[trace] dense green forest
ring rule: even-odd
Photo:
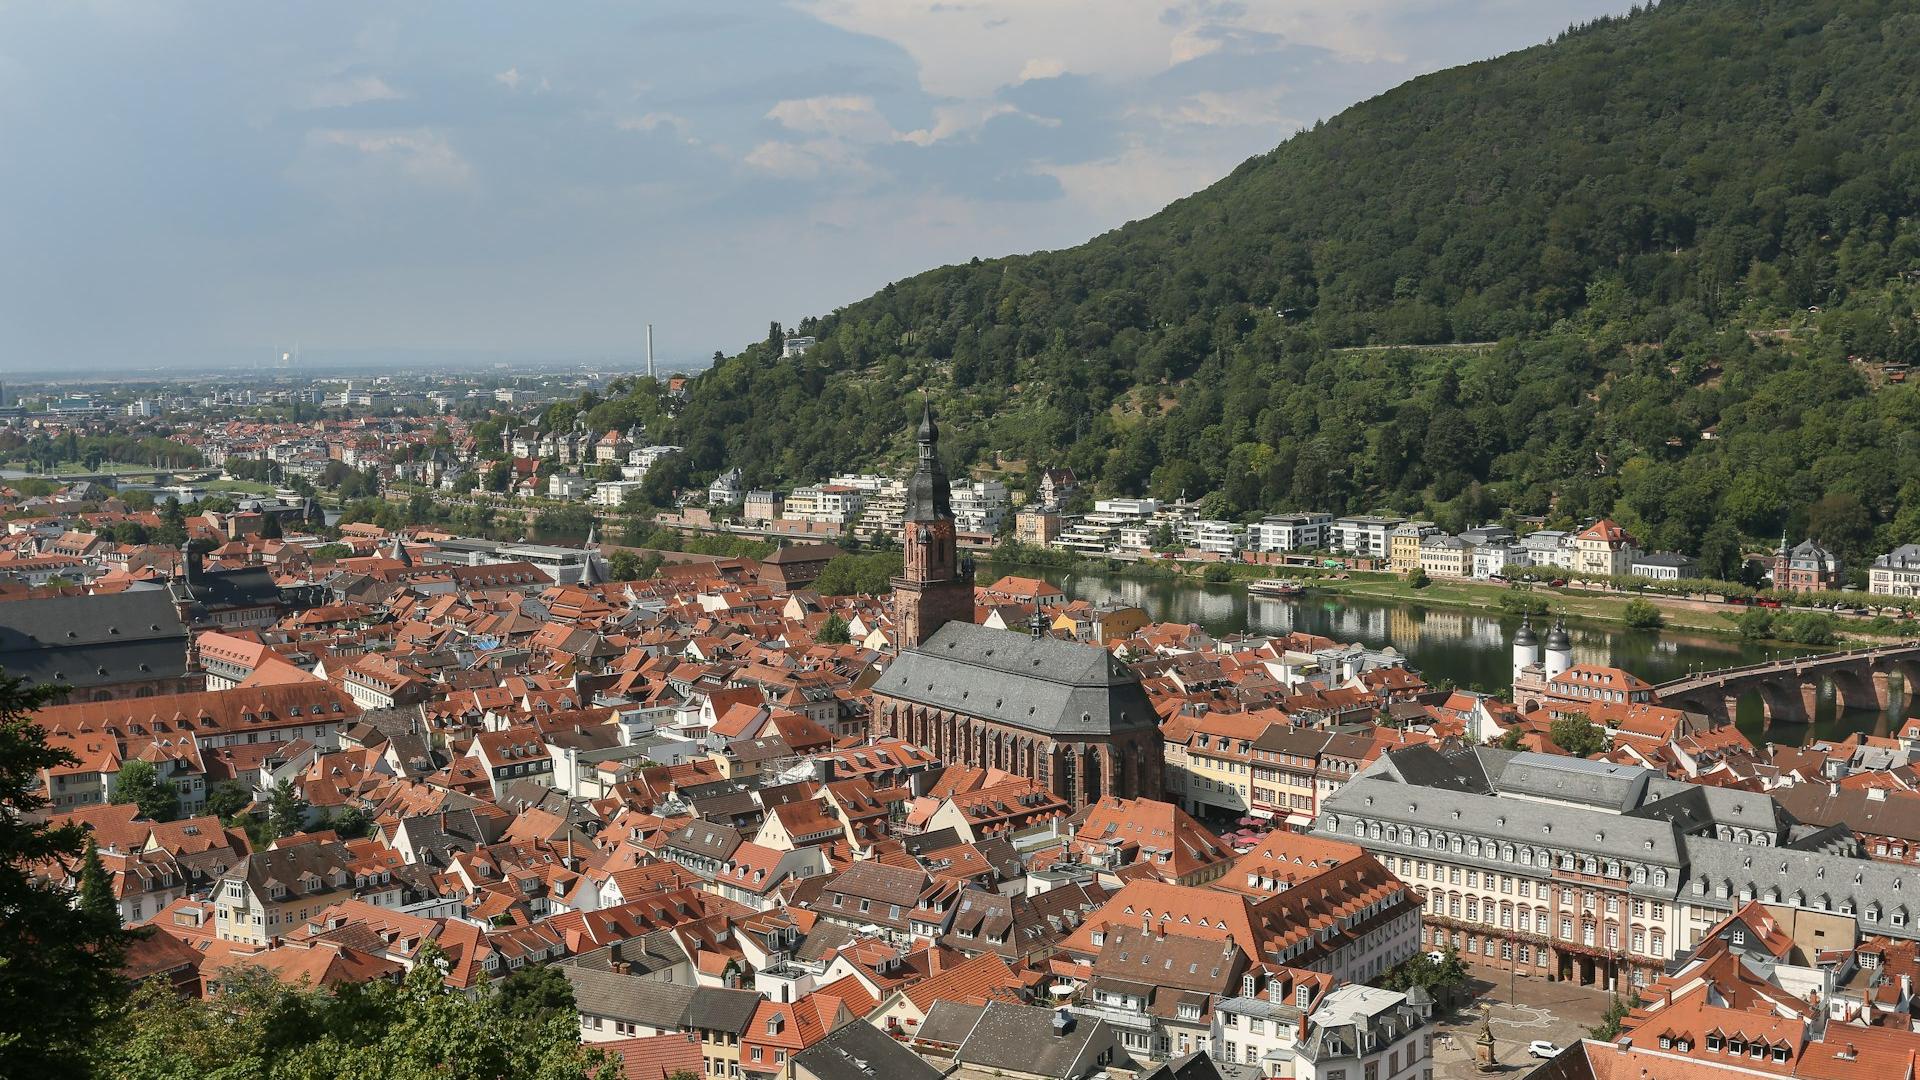
[[[949,266],[886,286],[877,295],[795,328],[820,339],[803,359],[779,359],[774,334],[700,375],[677,414],[653,423],[661,440],[687,445],[694,479],[739,464],[753,484],[807,482],[841,469],[905,462],[916,387],[933,388],[954,465],[1001,470],[1018,487],[1028,466],[1070,466],[1100,492],[1209,495],[1210,511],[1235,518],[1284,508],[1421,510],[1452,526],[1509,513],[1573,520],[1612,513],[1650,546],[1684,551],[1814,531],[1854,559],[1920,536],[1920,389],[1887,376],[1920,359],[1920,124],[1920,13],[1895,0],[1674,0],[1569,31],[1553,43],[1415,80],[1295,136],[1203,191],[1073,249]]]

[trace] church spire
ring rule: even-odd
[[[930,398],[923,395],[923,413],[917,436],[918,462],[910,480],[905,519],[909,521],[928,522],[951,519],[951,484],[938,454],[938,429],[931,409]]]

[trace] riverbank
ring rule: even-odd
[[[1564,613],[1570,618],[1627,625],[1626,608],[1635,599],[1647,599],[1662,611],[1664,627],[1738,637],[1737,631],[1722,615],[1731,612],[1737,614],[1742,608],[1662,597],[1638,597],[1543,587],[1519,590],[1504,584],[1459,580],[1434,580],[1418,588],[1395,575],[1355,575],[1344,579],[1318,582],[1312,588],[1323,592],[1393,600],[1425,606],[1456,607],[1505,612],[1509,610],[1502,602],[1517,594],[1542,599],[1553,613]]]
[[[1052,559],[1039,563],[993,559],[986,564],[998,574],[1044,569],[1072,573],[1088,573],[1143,582],[1177,582],[1243,590],[1251,581],[1266,578],[1296,579],[1308,586],[1310,596],[1346,596],[1433,609],[1472,610],[1510,617],[1517,614],[1507,603],[1518,594],[1544,602],[1550,611],[1577,622],[1603,623],[1630,629],[1625,611],[1631,601],[1645,599],[1661,611],[1665,630],[1704,634],[1733,641],[1747,641],[1729,619],[1749,609],[1655,594],[1631,595],[1541,585],[1529,587],[1469,579],[1433,579],[1417,588],[1400,575],[1372,572],[1342,572],[1315,568],[1269,567],[1221,563],[1196,564],[1161,560],[1133,563],[1086,559]],[[1845,640],[1829,647],[1763,639],[1753,643],[1821,650],[1853,643],[1883,645],[1900,639],[1856,632],[1847,619],[1836,616],[1836,630]],[[1203,576],[1206,567],[1226,567],[1232,574],[1226,581],[1209,581]]]

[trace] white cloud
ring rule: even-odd
[[[837,139],[825,138],[799,141],[784,141],[772,140],[760,143],[744,157],[744,163],[756,169],[785,179],[808,180],[831,174],[860,178],[872,177],[876,171],[849,143]]]
[[[902,141],[921,146],[928,146],[946,139],[976,131],[990,120],[998,116],[1017,114],[1021,111],[1010,104],[1000,102],[967,102],[934,106],[934,121],[929,127],[903,133],[899,136]]]
[[[766,115],[789,130],[800,133],[866,142],[887,142],[897,138],[893,128],[878,110],[873,97],[862,95],[827,95],[779,101]]]
[[[1501,0],[1299,0],[1292,2],[1222,3],[1211,0],[1098,0],[1097,5],[1049,0],[798,0],[798,6],[821,20],[851,32],[877,36],[903,49],[917,62],[922,87],[935,96],[954,99],[981,98],[1009,85],[1068,72],[1115,79],[1146,78],[1220,49],[1235,36],[1257,35],[1327,50],[1349,61],[1402,60],[1419,42],[1422,20],[1473,18],[1472,8]]]
[[[427,186],[456,187],[468,185],[473,177],[473,169],[444,136],[427,129],[316,129],[307,134],[309,148],[323,151],[333,149],[350,151],[360,162],[388,169],[404,179]]]
[[[1106,159],[1078,164],[1045,166],[1038,170],[1054,177],[1060,183],[1068,203],[1099,220],[1117,222],[1143,217],[1218,180],[1236,161],[1170,156],[1135,137],[1121,153]]]
[[[614,125],[617,130],[629,132],[652,132],[666,126],[685,135],[690,125],[686,119],[670,112],[652,111],[637,117],[622,117],[615,120]]]
[[[1057,58],[1035,58],[1027,61],[1018,74],[1016,81],[1022,83],[1037,79],[1055,78],[1065,73],[1066,65]]]
[[[342,108],[376,101],[400,99],[403,95],[391,87],[380,76],[368,74],[326,83],[314,88],[307,96],[307,107],[315,109]]]
[[[505,86],[510,90],[517,90],[524,78],[515,66],[493,75],[493,81]]]
[[[1285,93],[1285,87],[1276,86],[1226,92],[1203,91],[1166,103],[1134,109],[1134,114],[1148,118],[1168,128],[1207,127],[1257,127],[1290,131],[1299,127],[1302,120],[1287,115],[1281,103]]]

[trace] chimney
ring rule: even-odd
[[[649,322],[646,326],[646,351],[647,375],[651,378],[656,377],[654,359],[652,326]]]

